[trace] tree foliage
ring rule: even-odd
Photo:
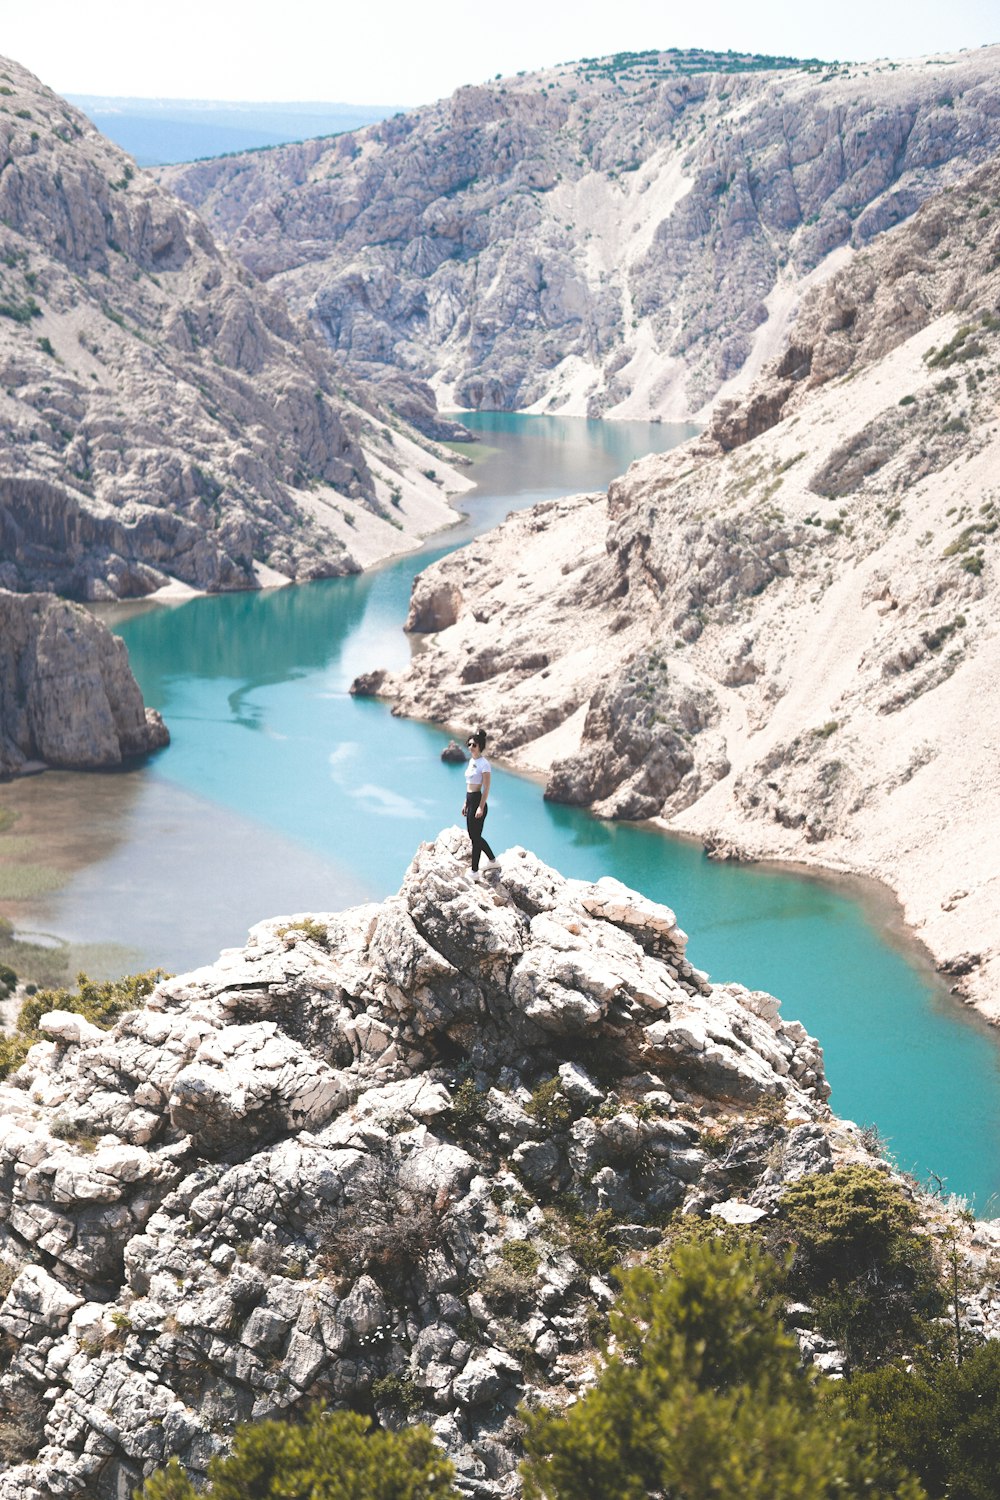
[[[851,1419],[836,1397],[822,1396],[818,1383],[801,1372],[796,1342],[783,1328],[776,1288],[781,1268],[760,1250],[695,1240],[677,1245],[662,1268],[646,1267],[624,1274],[622,1294],[611,1317],[613,1350],[595,1387],[567,1412],[545,1411],[527,1417],[525,1500],[706,1500],[817,1500],[821,1497],[916,1500],[924,1494],[919,1484],[878,1453],[863,1420]]]
[[[370,1419],[351,1412],[330,1412],[315,1408],[303,1424],[274,1419],[238,1428],[231,1455],[210,1460],[208,1487],[197,1492],[176,1459],[148,1480],[135,1500],[460,1500],[452,1484],[453,1468],[425,1427],[369,1433]]]
[[[911,1370],[893,1366],[856,1377],[847,1384],[845,1395],[852,1410],[871,1419],[881,1450],[896,1452],[904,1463],[919,1476],[932,1500],[995,1500],[1000,1486],[1000,1342],[991,1341],[974,1350],[960,1365],[948,1360]]]

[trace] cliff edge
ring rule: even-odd
[[[419,849],[397,897],[347,912],[268,921],[211,966],[164,982],[108,1032],[65,1010],[41,1018],[42,1039],[0,1091],[0,1260],[10,1273],[0,1317],[8,1358],[0,1380],[0,1408],[22,1424],[27,1462],[0,1474],[3,1500],[45,1500],[82,1490],[94,1500],[125,1494],[172,1452],[198,1475],[238,1422],[301,1409],[316,1401],[422,1414],[455,1461],[467,1493],[485,1498],[517,1493],[517,1405],[534,1390],[575,1379],[592,1346],[594,1313],[613,1296],[603,1273],[618,1255],[656,1243],[671,1210],[705,1215],[738,1195],[751,1219],[767,1211],[785,1180],[864,1150],[857,1132],[830,1121],[819,1047],[768,995],[711,983],[690,966],[674,913],[611,880],[568,881],[521,848],[506,853],[501,886],[473,885],[458,829]]]
[[[0,775],[9,775],[42,765],[72,769],[110,769],[169,743],[169,733],[157,711],[144,707],[141,692],[130,670],[126,645],[83,608],[50,595],[19,595],[0,588]]]

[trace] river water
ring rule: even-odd
[[[174,971],[210,961],[221,947],[242,943],[249,924],[266,916],[333,910],[394,892],[418,843],[458,820],[464,789],[462,771],[439,760],[447,735],[431,726],[396,719],[378,702],[350,698],[349,683],[362,670],[404,665],[410,647],[401,630],[414,572],[518,507],[555,495],[603,487],[639,453],[672,446],[692,429],[484,414],[472,418],[483,438],[473,451],[478,488],[464,503],[470,516],[429,548],[361,577],[249,595],[226,595],[114,614],[147,701],[161,710],[173,734],[170,748],[133,772],[112,777],[46,774],[3,791],[27,831],[50,848],[57,875],[17,909],[37,926],[71,941],[115,945],[132,966],[159,963]],[[1000,1035],[951,999],[918,949],[901,935],[893,902],[875,889],[798,873],[711,863],[696,846],[639,827],[601,823],[580,811],[544,803],[540,785],[498,769],[490,805],[490,839],[496,849],[522,843],[569,876],[613,875],[675,908],[690,937],[689,955],[716,980],[732,979],[770,992],[823,1043],[837,1113],[876,1126],[902,1167],[973,1199],[980,1215],[1000,1211]]]

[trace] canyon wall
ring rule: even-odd
[[[195,589],[217,590],[354,572],[369,555],[397,550],[453,519],[445,489],[464,481],[339,368],[330,351],[293,323],[280,296],[219,250],[197,215],[144,175],[81,115],[15,63],[0,60],[0,586],[16,590],[47,589],[81,599],[140,596],[176,579]]]
[[[169,735],[158,713],[144,707],[141,692],[130,670],[126,645],[82,607],[44,594],[19,595],[0,589],[0,777],[40,765],[77,769],[111,769],[169,743]]]
[[[409,626],[427,639],[406,673],[377,685],[399,711],[454,725],[485,723],[498,757],[547,776],[547,795],[612,817],[651,818],[700,837],[715,854],[800,860],[879,877],[899,894],[908,920],[959,988],[1000,1018],[1000,860],[993,832],[1000,814],[995,683],[1000,664],[997,538],[1000,527],[1000,165],[995,161],[934,199],[812,294],[778,357],[742,402],[720,402],[710,431],[667,455],[646,457],[601,495],[566,498],[513,517],[498,531],[435,565],[415,581]]]
[[[431,382],[442,406],[533,410],[625,418],[687,419],[719,394],[742,388],[778,350],[803,292],[1000,147],[1000,48],[947,56],[842,66],[704,53],[621,54],[460,89],[450,99],[336,138],[162,170],[158,176],[197,208],[244,263],[283,293],[355,370],[399,384],[400,374]]]

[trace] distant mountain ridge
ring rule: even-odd
[[[630,53],[583,61],[458,90],[451,98],[339,138],[161,171],[160,178],[192,203],[254,273],[271,280],[349,362],[375,380],[399,368],[433,382],[442,406],[530,410],[622,418],[685,419],[704,412],[719,392],[738,393],[780,347],[802,292],[1000,147],[1000,47],[947,57],[846,65],[702,53]]]
[[[78,94],[67,96],[104,134],[132,155],[138,165],[147,167],[195,160],[338,134],[383,120],[398,111],[398,105],[356,105],[332,102],[255,102],[170,99]]]

